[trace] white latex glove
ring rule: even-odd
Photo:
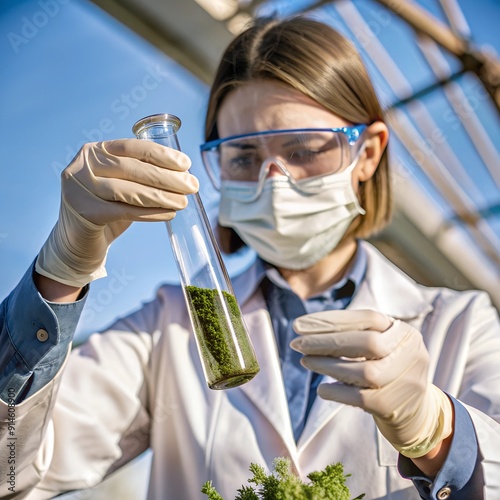
[[[294,321],[294,330],[302,335],[291,342],[291,347],[305,355],[300,362],[308,369],[335,378],[338,382],[321,384],[318,388],[318,395],[323,398],[362,408],[373,415],[376,425],[389,442],[402,454],[410,458],[422,457],[451,434],[453,413],[451,401],[440,389],[428,382],[428,371],[429,357],[420,332],[405,322],[393,319],[378,312],[365,310],[348,311],[328,311],[301,316]]]
[[[70,286],[81,287],[96,279],[106,275],[104,266],[108,249],[111,243],[131,225],[132,221],[165,221],[173,218],[176,211],[185,208],[187,204],[186,194],[195,193],[199,187],[197,179],[187,172],[191,164],[190,159],[183,153],[149,141],[134,139],[122,139],[110,141],[85,144],[62,174],[61,201],[59,219],[41,250],[36,263],[36,271],[40,274]]]

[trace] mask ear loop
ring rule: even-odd
[[[353,160],[343,171],[338,173],[348,172],[351,173],[359,162],[361,156],[365,150],[366,148],[366,141],[363,141],[360,146]]]

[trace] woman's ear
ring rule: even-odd
[[[367,127],[365,134],[365,149],[355,170],[358,182],[365,182],[373,176],[378,166],[383,153],[387,145],[389,134],[388,128],[384,122],[380,121],[376,121]]]

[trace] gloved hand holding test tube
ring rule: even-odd
[[[197,193],[188,195],[188,206],[177,212],[175,217],[166,223],[184,294],[208,386],[212,389],[225,389],[235,387],[251,380],[259,371],[258,363],[233,291],[231,283],[199,195]],[[133,127],[133,131],[138,139],[149,140],[180,151],[177,135],[181,122],[176,116],[168,114],[159,114],[146,117],[138,121]]]

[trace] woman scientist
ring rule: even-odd
[[[390,189],[386,148],[388,133],[377,98],[358,54],[336,31],[316,21],[298,17],[290,20],[260,19],[232,43],[224,54],[210,94],[202,155],[209,174],[221,193],[218,227],[221,247],[228,253],[248,244],[260,258],[233,282],[262,370],[250,383],[227,391],[211,391],[206,387],[180,286],[163,286],[154,300],[69,354],[71,339],[90,281],[105,275],[104,263],[108,247],[133,221],[169,220],[186,205],[186,195],[198,190],[197,180],[187,172],[191,162],[184,154],[144,140],[126,139],[85,145],[63,173],[60,217],[35,262],[2,306],[0,391],[5,416],[15,407],[17,448],[15,490],[4,473],[0,479],[0,497],[49,498],[63,491],[89,488],[148,448],[154,450],[149,493],[150,499],[201,499],[200,487],[208,479],[229,500],[247,479],[250,462],[271,466],[275,457],[288,456],[300,477],[340,460],[352,477],[348,482],[352,494],[366,493],[366,499],[500,499],[500,323],[485,293],[420,287],[362,240],[382,228],[390,218]],[[8,418],[2,428],[2,463],[9,431]]]

